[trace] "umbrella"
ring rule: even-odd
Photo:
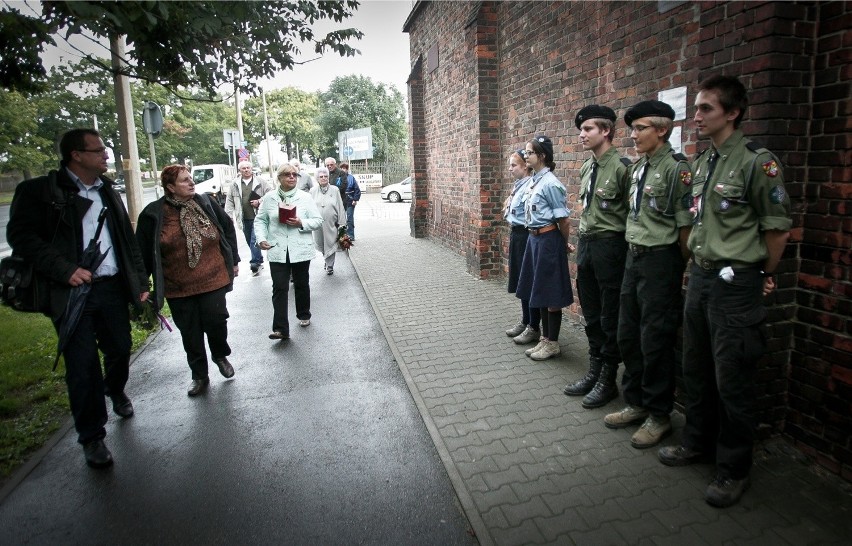
[[[55,370],[61,355],[75,331],[84,308],[89,293],[91,289],[91,283],[84,283],[72,288],[65,311],[62,317],[58,333],[58,343],[57,354],[53,369]],[[108,254],[109,248],[104,252],[100,253],[100,244],[98,240],[104,224],[107,208],[103,207],[99,213],[97,228],[93,238],[89,242],[78,265],[91,272],[96,271]]]

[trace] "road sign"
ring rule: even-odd
[[[163,118],[162,111],[159,105],[151,101],[147,101],[144,106],[142,120],[144,133],[151,135],[156,138],[160,135],[163,127]]]

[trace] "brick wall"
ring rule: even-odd
[[[852,107],[849,99],[852,88],[852,5],[841,1],[798,6],[799,11],[780,10],[786,20],[791,18],[796,37],[808,34],[816,37],[811,53],[813,71],[804,83],[812,85],[809,139],[792,155],[800,161],[801,196],[796,218],[800,233],[799,256],[801,265],[789,275],[796,288],[796,312],[794,344],[790,363],[789,410],[784,432],[829,469],[852,480],[852,317],[852,251],[852,152]]]
[[[432,237],[467,257],[468,271],[483,278],[505,273],[508,233],[498,211],[511,186],[505,165],[508,154],[536,134],[545,133],[554,141],[556,174],[567,187],[572,204],[577,204],[577,173],[586,156],[572,121],[577,110],[591,103],[609,104],[620,116],[637,101],[657,98],[657,91],[687,86],[687,118],[681,121],[683,150],[689,157],[708,145],[697,141],[692,119],[696,82],[716,72],[739,76],[750,91],[751,105],[741,128],[778,155],[785,167],[785,180],[794,205],[794,229],[779,270],[779,288],[769,301],[768,352],[760,364],[757,389],[760,424],[765,432],[783,431],[831,470],[851,477],[850,422],[852,391],[852,286],[849,273],[852,238],[852,183],[850,152],[850,4],[842,2],[418,2],[408,21],[413,66],[436,42],[440,49],[440,66],[412,83],[412,135],[422,128],[423,141],[414,140],[414,171],[421,173],[412,218],[429,218],[415,235]],[[614,143],[626,157],[636,158],[626,125],[619,119]],[[572,229],[576,233],[579,211],[573,212]],[[575,304],[570,311],[578,317],[582,310]],[[422,108],[413,100],[422,91]]]

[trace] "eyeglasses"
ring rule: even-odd
[[[521,153],[522,157],[525,158],[525,159],[530,157],[531,156],[536,155],[536,152],[528,150],[523,150]]]
[[[325,165],[327,168],[332,168],[337,164],[331,163],[329,163]]]
[[[297,177],[297,173],[293,173],[290,172],[286,173],[282,173],[280,176],[281,178],[286,177]]]
[[[633,125],[630,130],[637,132],[641,132],[645,130],[646,129],[651,128],[651,126],[637,125]]]
[[[102,148],[90,149],[78,149],[77,151],[81,152],[92,153],[97,153],[102,154],[106,152],[106,148],[104,147],[100,147]]]

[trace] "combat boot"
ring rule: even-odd
[[[588,394],[596,384],[605,361],[601,357],[591,356],[589,360],[589,368],[585,376],[573,383],[566,386],[563,391],[566,396],[582,396]]]
[[[601,407],[618,397],[618,389],[616,385],[616,379],[618,363],[604,362],[597,382],[591,391],[582,399],[582,407],[588,409]]]

